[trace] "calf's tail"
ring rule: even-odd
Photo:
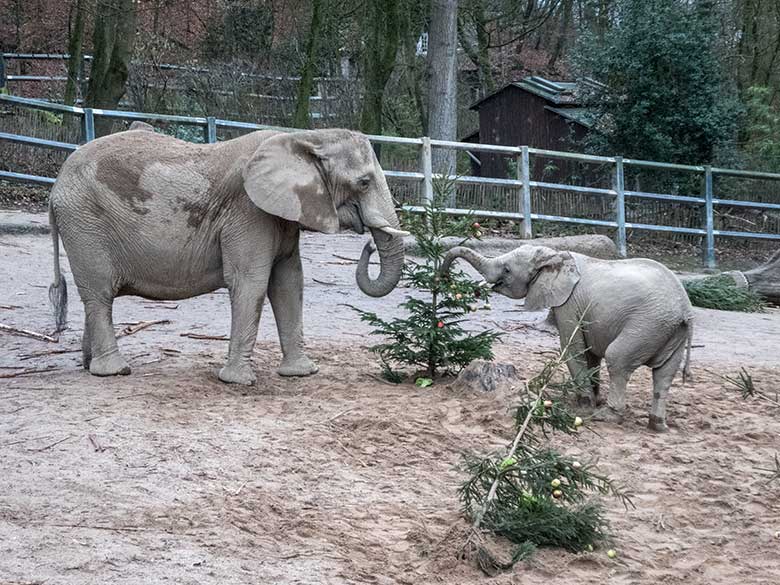
[[[691,379],[690,358],[691,350],[692,346],[693,328],[693,318],[691,317],[685,322],[687,329],[687,339],[686,356],[683,369],[683,383],[685,383]]]
[[[66,330],[67,320],[67,288],[66,281],[61,272],[59,253],[59,231],[53,211],[50,205],[49,210],[49,221],[51,230],[53,247],[54,261],[54,282],[49,288],[49,299],[53,311],[55,322],[55,331],[60,332]]]

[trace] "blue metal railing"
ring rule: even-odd
[[[518,209],[497,211],[449,208],[446,212],[452,214],[472,213],[477,216],[521,220],[523,237],[532,238],[532,221],[537,220],[616,228],[617,247],[621,256],[626,256],[626,230],[635,229],[705,236],[705,265],[715,268],[715,237],[732,237],[780,240],[780,233],[714,230],[714,209],[716,205],[746,207],[780,211],[780,204],[717,198],[713,195],[713,177],[717,175],[753,179],[780,180],[780,174],[700,166],[675,164],[615,157],[608,157],[530,148],[433,140],[427,137],[409,138],[369,135],[372,143],[412,145],[421,148],[421,168],[419,172],[385,170],[388,177],[422,182],[425,201],[433,200],[433,181],[443,176],[432,173],[431,148],[438,148],[515,156],[518,180],[467,176],[449,177],[454,183],[505,186],[519,189],[521,194]],[[154,121],[198,126],[202,128],[205,143],[216,143],[219,128],[252,130],[273,129],[292,132],[296,129],[227,120],[211,117],[193,117],[76,107],[0,94],[0,101],[20,106],[81,116],[83,142],[95,139],[95,117],[112,119]],[[601,220],[532,213],[531,205],[531,188],[555,189],[560,191],[615,197],[615,221]],[[614,165],[613,187],[609,189],[530,180],[531,155],[545,158]],[[626,222],[626,198],[653,199],[705,206],[705,222],[701,228],[693,228]],[[689,172],[704,175],[704,192],[702,197],[625,190],[624,170],[626,166],[639,168]],[[0,132],[0,140],[67,151],[74,151],[79,145]],[[51,185],[55,180],[51,178],[0,170],[0,179]],[[422,211],[421,206],[404,206],[410,211]]]

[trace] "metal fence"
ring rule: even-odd
[[[752,238],[766,240],[780,240],[780,233],[721,230],[714,229],[714,207],[725,206],[780,212],[780,204],[736,199],[716,198],[713,192],[713,176],[780,181],[780,174],[737,170],[705,166],[682,165],[615,157],[607,157],[546,150],[520,146],[516,147],[433,140],[429,138],[407,138],[373,135],[368,137],[375,144],[406,145],[420,150],[420,171],[404,171],[384,170],[387,177],[419,183],[422,188],[422,200],[429,202],[434,198],[434,181],[443,177],[432,172],[431,151],[435,148],[509,156],[515,159],[516,180],[469,176],[447,177],[456,184],[468,184],[502,186],[519,190],[521,195],[515,209],[496,210],[447,208],[446,212],[452,214],[473,214],[479,217],[510,219],[522,221],[522,234],[526,239],[533,236],[534,220],[569,223],[615,229],[619,255],[626,257],[626,235],[628,229],[689,234],[704,237],[704,259],[707,267],[715,268],[715,237]],[[95,139],[95,121],[97,117],[118,120],[138,120],[188,125],[202,128],[204,143],[216,143],[218,129],[249,130],[272,129],[296,131],[292,129],[206,117],[191,117],[74,107],[0,94],[0,101],[20,106],[79,116],[83,143]],[[533,213],[531,189],[541,189],[613,198],[614,220],[603,220]],[[531,180],[532,157],[612,166],[612,188],[605,188]],[[627,198],[675,202],[704,207],[704,225],[697,228],[626,222],[626,202]],[[624,170],[629,167],[693,173],[704,178],[704,192],[699,196],[686,196],[626,189]],[[0,132],[0,140],[72,152],[79,145],[8,133]],[[0,170],[0,179],[51,185],[55,178]],[[421,205],[404,205],[405,209],[415,212],[423,211]]]

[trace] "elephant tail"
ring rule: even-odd
[[[691,316],[685,323],[687,330],[687,338],[686,355],[683,370],[683,383],[685,384],[688,380],[692,379],[690,365],[690,357],[692,345],[693,331],[693,319]]]
[[[61,272],[59,250],[59,231],[53,211],[50,204],[49,211],[49,220],[52,237],[54,261],[54,282],[49,288],[49,299],[53,310],[55,321],[55,331],[60,332],[66,330],[68,301],[66,281]]]

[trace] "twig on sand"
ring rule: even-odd
[[[180,334],[180,336],[198,340],[208,340],[229,341],[229,337],[222,335],[211,335],[201,334],[193,332],[185,332]]]
[[[142,392],[144,393],[139,393],[120,396],[116,397],[116,400],[121,400],[136,397],[143,396],[152,395],[155,393],[153,392]]]
[[[340,447],[351,457],[355,459],[360,463],[362,467],[368,467],[367,463],[355,454],[351,453],[337,437],[334,437],[335,440]]]
[[[332,282],[316,279],[318,278],[312,278],[313,282],[324,285],[329,286],[339,286],[343,284],[343,283]]]
[[[346,409],[327,419],[321,423],[319,424],[327,424],[348,413],[354,410],[354,407],[349,407],[351,408]]]
[[[93,434],[89,434],[88,437],[89,440],[93,446],[96,452],[101,452],[103,451],[107,448],[101,445],[100,445],[95,435]]]
[[[14,305],[0,304],[0,309],[7,310],[8,310],[20,309],[24,307]]]
[[[159,530],[149,528],[126,526],[122,527],[76,524],[46,524],[45,526],[53,527],[68,528],[94,529],[97,530],[121,531],[138,532],[155,532]]]
[[[57,445],[66,441],[71,438],[71,435],[66,436],[66,437],[55,442],[38,449],[32,449],[29,451],[36,452],[41,452],[49,449]]]
[[[0,331],[4,331],[11,334],[29,337],[35,339],[55,343],[59,341],[59,337],[54,337],[47,335],[24,329],[12,327],[4,324],[0,324]]]
[[[136,324],[130,325],[125,328],[118,333],[116,337],[120,337],[132,335],[142,330],[154,325],[161,324],[169,324],[172,322],[166,318],[161,320],[143,321]]]
[[[23,361],[40,357],[49,355],[53,355],[82,352],[81,348],[76,349],[57,349],[48,351],[36,352],[30,354],[26,354],[19,357],[19,361]]]
[[[56,371],[60,368],[55,368],[47,367],[49,368],[29,369],[23,370],[19,372],[7,373],[0,373],[0,378],[13,378],[21,376],[30,375],[41,373],[46,373]]]
[[[0,447],[10,446],[30,441],[45,439],[50,437],[52,435],[44,435],[46,436],[31,437],[8,442],[0,444]]]

